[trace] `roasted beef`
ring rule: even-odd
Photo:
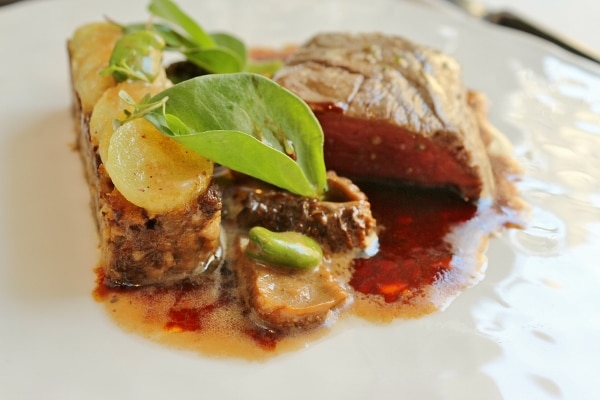
[[[460,65],[450,56],[399,37],[374,33],[353,34],[339,33],[323,33],[314,37],[296,51],[273,79],[303,98],[311,107],[322,124],[325,134],[325,155],[327,168],[354,179],[366,178],[389,183],[401,182],[426,186],[446,186],[458,190],[466,200],[474,200],[495,195],[494,177],[477,121],[469,102],[469,92],[462,83]]]

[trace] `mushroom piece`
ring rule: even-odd
[[[261,262],[246,256],[243,251],[244,245],[240,239],[238,252],[239,256],[236,266],[239,282],[247,304],[257,324],[276,329],[289,330],[296,328],[306,329],[322,325],[340,309],[345,305],[349,297],[342,284],[336,281],[326,268],[326,261],[313,269],[299,269],[270,265]]]
[[[366,196],[351,180],[338,176],[334,171],[328,171],[328,192],[325,199],[304,198],[290,193],[272,188],[256,188],[251,186],[241,187],[236,195],[241,204],[241,210],[237,216],[237,222],[241,228],[250,228],[254,226],[261,226],[274,231],[296,231],[310,236],[322,245],[324,250],[336,253],[350,251],[367,252],[377,245],[377,226],[371,212],[370,204]]]

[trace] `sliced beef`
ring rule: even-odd
[[[468,92],[461,79],[460,67],[454,59],[438,51],[418,45],[399,37],[380,34],[323,33],[314,37],[296,51],[274,78],[277,82],[299,95],[310,105],[323,127],[325,134],[325,155],[327,168],[354,179],[366,178],[388,182],[400,182],[431,186],[447,186],[457,189],[466,199],[473,200],[494,195],[494,182],[491,167],[475,116],[468,102]]]
[[[329,171],[328,176],[329,193],[327,198],[323,201],[312,198],[304,198],[281,190],[261,188],[257,190],[253,186],[240,187],[236,196],[243,206],[237,217],[237,222],[241,228],[250,228],[254,226],[261,226],[276,232],[295,231],[306,234],[319,242],[326,250],[336,252],[358,249],[366,250],[376,242],[376,222],[371,213],[370,204],[365,194],[347,178],[340,177]]]

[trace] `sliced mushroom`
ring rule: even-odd
[[[335,311],[343,307],[349,296],[342,285],[334,279],[327,269],[325,264],[309,270],[267,265],[245,256],[240,245],[239,254],[239,259],[236,264],[239,282],[247,304],[258,324],[271,328],[287,330],[297,328],[305,329],[321,325],[334,315]]]

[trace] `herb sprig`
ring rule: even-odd
[[[188,60],[208,73],[230,73],[246,71],[260,71],[266,74],[270,74],[276,71],[281,65],[280,61],[253,62],[249,61],[246,45],[236,36],[226,33],[208,33],[192,18],[186,13],[172,0],[151,0],[148,9],[155,18],[156,22],[131,24],[123,26],[125,36],[136,34],[141,31],[151,30],[161,37],[165,44],[165,50],[181,54]]]
[[[127,80],[139,80],[148,82],[152,82],[158,75],[162,67],[162,53],[165,46],[165,42],[162,37],[153,31],[147,30],[138,30],[125,35],[120,39],[116,43],[110,58],[108,67],[101,71],[102,74],[112,74],[115,79],[119,82]]]

